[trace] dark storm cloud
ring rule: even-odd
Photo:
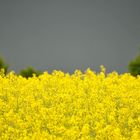
[[[107,69],[109,71],[116,70],[119,72],[123,72],[127,71],[127,63],[137,54],[140,41],[140,20],[139,16],[140,10],[140,0],[66,0],[37,0],[26,0],[22,1],[18,0],[16,1],[0,0],[0,52],[9,64],[11,68],[17,71],[28,66],[32,66],[38,69],[52,71],[50,70],[58,69],[71,72],[78,68],[78,69],[85,70],[88,66],[95,70],[99,70],[99,66],[103,64]]]

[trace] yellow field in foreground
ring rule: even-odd
[[[120,75],[115,72],[105,75],[104,70],[97,74],[88,68],[84,73],[77,70],[72,74],[64,73],[60,71],[54,71],[51,75],[46,72],[38,77],[35,76],[28,79],[18,76],[12,72],[5,76],[1,71],[0,78],[0,140],[95,140],[139,140],[140,136],[140,77],[134,77],[127,73]]]

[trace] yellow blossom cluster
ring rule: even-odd
[[[103,68],[101,72],[97,73],[88,68],[84,73],[77,69],[73,74],[65,73],[61,71],[54,71],[50,74],[46,72],[39,76],[35,76],[27,79],[12,72],[6,75],[5,76],[1,70],[0,77],[0,140],[139,140],[140,138],[140,76],[134,77],[128,73],[120,74],[114,72],[106,74]]]

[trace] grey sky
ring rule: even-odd
[[[140,38],[140,0],[0,0],[0,53],[5,59],[8,64],[9,62],[10,70],[18,71],[28,66],[32,66],[37,69],[51,71],[55,69],[67,72],[72,72],[76,69],[86,70],[89,67],[98,72],[100,66],[102,64],[106,67],[108,72],[115,70],[121,73],[126,72],[128,63],[133,57],[135,57],[139,50]]]

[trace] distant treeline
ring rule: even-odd
[[[128,69],[131,74],[131,75],[135,76],[140,75],[140,54],[137,56],[128,63]],[[19,75],[20,75],[27,78],[30,77],[32,77],[34,75],[38,76],[43,73],[42,71],[38,70],[34,69],[36,68],[31,67],[27,67],[27,68],[20,70]],[[4,59],[1,57],[0,58],[0,69],[4,69],[4,71],[5,75],[6,75],[8,71],[9,65],[5,63]]]
[[[26,68],[21,70],[19,70],[21,71],[17,74],[27,78],[30,77],[32,77],[34,75],[38,76],[43,73],[39,70],[36,70],[36,69],[30,66]],[[0,69],[3,69],[4,71],[5,76],[8,72],[9,65],[5,63],[4,59],[1,57],[0,58]]]

